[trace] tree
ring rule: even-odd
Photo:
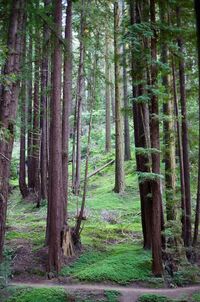
[[[9,172],[13,146],[16,114],[18,102],[20,83],[19,79],[16,77],[19,76],[21,56],[21,45],[23,37],[21,33],[25,21],[24,14],[24,10],[26,2],[23,0],[12,1],[7,38],[7,44],[8,52],[3,72],[4,78],[13,76],[12,80],[7,82],[7,84],[2,87],[1,92],[0,121],[0,184],[0,260],[2,260],[3,254],[3,248],[5,231],[5,227],[9,182]]]
[[[106,31],[105,36],[105,91],[106,109],[106,138],[105,151],[108,152],[110,151],[111,147],[111,103],[110,84],[110,75],[109,56],[109,41],[108,34]]]
[[[118,1],[115,1],[114,6],[114,50],[115,72],[115,184],[114,191],[117,193],[122,193],[125,187],[124,178],[124,154],[123,131],[123,126],[122,111],[121,113],[122,107],[122,101],[120,83],[121,78],[120,65],[120,44],[119,46],[120,40],[119,38],[120,34],[120,14],[119,5]]]
[[[48,271],[56,270],[58,272],[61,268],[62,259],[61,248],[61,237],[62,225],[61,225],[63,214],[63,210],[62,165],[62,143],[61,104],[61,78],[62,56],[62,49],[59,37],[61,37],[62,21],[62,0],[54,0],[54,21],[56,28],[56,33],[54,36],[54,48],[52,66],[53,66],[52,81],[52,95],[50,107],[51,109],[50,144],[49,157],[49,186],[48,186],[49,228]]]

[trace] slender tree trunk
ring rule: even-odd
[[[192,242],[191,225],[191,203],[190,180],[190,175],[189,152],[188,132],[187,117],[187,102],[186,98],[185,77],[185,65],[183,57],[184,51],[184,45],[183,40],[181,36],[179,36],[177,41],[181,57],[179,59],[179,70],[180,92],[181,109],[182,119],[182,143],[184,172],[185,197],[186,217],[186,226],[184,242],[186,247],[190,247]],[[181,24],[180,22],[181,14],[179,6],[177,9],[177,25],[180,29]]]
[[[0,108],[0,123],[1,127],[0,148],[0,262],[3,257],[3,250],[5,230],[6,216],[8,194],[9,176],[10,164],[12,153],[14,137],[14,132],[19,91],[19,79],[14,82],[7,83],[7,86],[3,86],[1,92],[0,101],[1,99]],[[7,43],[8,53],[6,62],[4,68],[4,75],[7,76],[14,75],[18,76],[20,68],[21,46],[23,36],[21,32],[25,21],[24,14],[25,0],[16,0],[12,2],[11,9],[10,20],[8,28],[8,38]]]
[[[34,187],[34,182],[32,170],[32,150],[33,128],[33,102],[33,72],[32,68],[33,52],[32,35],[32,31],[30,31],[29,44],[29,50],[27,56],[28,56],[29,64],[29,69],[28,90],[28,103],[27,122],[28,129],[27,140],[27,163],[28,185],[29,189]]]
[[[66,14],[65,37],[66,45],[64,60],[64,69],[63,102],[62,125],[62,155],[63,159],[62,160],[62,164],[63,168],[62,168],[64,203],[64,210],[63,208],[64,216],[64,221],[66,220],[68,195],[68,157],[69,159],[68,152],[69,147],[68,144],[70,131],[69,122],[69,115],[72,102],[72,2],[73,1],[69,0],[67,5]]]
[[[175,196],[176,180],[176,174],[175,167],[176,169],[175,156],[175,145],[174,128],[174,124],[173,115],[174,107],[173,100],[171,96],[170,91],[169,75],[165,73],[162,77],[162,83],[165,89],[165,92],[167,96],[167,99],[164,99],[163,107],[164,121],[163,119],[164,149],[165,176],[165,184],[166,192],[165,190],[166,202],[166,212],[167,220],[175,220],[176,214]],[[167,45],[165,41],[165,32],[160,33],[162,37],[161,44],[161,59],[163,64],[168,64],[169,58],[168,49]],[[164,1],[160,5],[160,14],[161,22],[167,26],[168,25],[167,14],[167,10],[168,8]]]
[[[74,191],[75,195],[79,195],[80,189],[80,185],[81,165],[81,124],[82,117],[81,119],[82,111],[82,106],[84,90],[84,63],[85,51],[84,38],[85,18],[85,0],[82,0],[81,22],[80,39],[80,55],[79,62],[78,79],[78,83],[77,104],[77,113],[76,122],[77,128],[76,126],[77,132],[76,130],[77,135],[76,140],[76,170],[75,174]]]
[[[114,191],[117,193],[121,193],[125,190],[124,173],[124,154],[123,131],[123,119],[121,110],[122,108],[122,102],[120,84],[120,78],[121,80],[120,71],[120,47],[119,43],[120,43],[119,39],[120,25],[120,14],[119,5],[118,1],[115,1],[114,6],[114,40],[115,74],[115,136],[116,134],[115,141],[115,178],[115,184]]]
[[[124,107],[125,111],[124,112],[124,157],[125,161],[127,161],[131,159],[130,142],[130,137],[129,120],[129,116],[127,111],[128,109],[128,99],[127,80],[127,67],[126,52],[125,43],[123,43],[122,48],[123,55],[122,53],[123,59],[123,91]],[[122,0],[122,8],[123,12],[122,13],[124,18],[125,14],[124,10],[125,10],[124,0]],[[125,30],[123,27],[123,33],[125,37]]]
[[[105,41],[105,82],[105,90],[106,108],[106,139],[105,150],[106,152],[110,152],[111,146],[111,105],[110,82],[110,75],[109,56],[109,42],[108,35],[106,32]]]
[[[43,31],[43,48],[42,53],[41,76],[41,149],[40,162],[41,170],[40,168],[41,178],[41,197],[43,200],[47,200],[47,190],[48,192],[47,182],[48,172],[47,174],[48,166],[48,149],[47,140],[48,132],[47,134],[48,124],[48,115],[47,111],[48,99],[47,93],[49,78],[49,55],[48,51],[50,35],[50,32],[46,24],[44,24]],[[44,4],[47,9],[50,4],[52,0],[44,0]]]
[[[57,34],[54,38],[53,66],[52,81],[53,87],[52,87],[51,110],[50,142],[50,147],[49,172],[50,184],[48,187],[48,191],[49,223],[49,239],[48,262],[48,271],[56,270],[57,272],[60,271],[62,262],[61,247],[61,231],[63,226],[61,225],[63,214],[63,199],[62,176],[62,141],[61,134],[62,136],[61,101],[61,79],[62,57],[62,53],[61,44],[59,40],[58,36],[61,36],[62,22],[62,0],[54,0],[54,20],[56,27]]]
[[[158,176],[153,179],[151,183],[152,187],[152,233],[152,254],[153,258],[152,269],[154,276],[161,276],[163,272],[162,262],[161,243],[161,206],[162,200],[160,186],[160,150],[159,119],[159,109],[157,96],[154,94],[152,94],[151,101],[151,118],[150,122],[151,140],[151,147],[155,150],[152,154],[152,173]],[[151,39],[151,55],[152,59],[151,68],[151,82],[153,89],[157,83],[157,69],[156,65],[157,57],[157,41],[156,34],[154,31],[154,35]],[[150,13],[152,28],[153,29],[156,23],[156,17],[155,0],[150,0]]]
[[[177,97],[176,78],[176,73],[175,68],[174,59],[172,56],[172,67],[173,85],[174,103],[175,107],[176,121],[177,134],[178,144],[178,152],[180,169],[180,173],[181,191],[181,203],[182,215],[181,219],[182,227],[182,237],[184,241],[185,236],[186,224],[186,219],[185,200],[185,194],[184,175],[183,155],[182,145],[181,134],[181,129],[179,121],[180,120],[179,111],[178,101]]]
[[[199,81],[199,124],[199,153],[198,172],[198,182],[197,195],[196,206],[195,221],[194,234],[193,241],[193,245],[194,247],[197,243],[197,241],[199,230],[200,212],[200,7],[199,2],[198,0],[194,0],[196,16],[196,20],[197,36],[197,41],[198,59],[198,63]]]

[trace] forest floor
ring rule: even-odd
[[[157,291],[151,289],[147,291],[143,288],[162,288],[193,285],[199,283],[200,277],[199,267],[189,264],[184,257],[180,263],[177,271],[172,278],[166,274],[165,278],[154,278],[151,273],[151,253],[142,249],[142,242],[139,199],[137,188],[137,176],[134,172],[134,161],[129,161],[126,165],[126,192],[122,195],[113,193],[114,175],[114,166],[112,165],[89,179],[89,183],[85,213],[85,219],[81,236],[83,249],[66,262],[59,276],[47,285],[59,284],[67,286],[84,287],[86,292],[90,291],[89,298],[81,293],[81,298],[61,298],[62,292],[57,293],[61,295],[58,301],[106,301],[110,302],[119,301],[134,301],[140,295],[144,293],[150,294]],[[11,185],[14,187],[10,196],[8,208],[8,215],[6,237],[6,247],[5,252],[7,260],[0,269],[0,273],[4,275],[4,279],[10,278],[19,285],[24,285],[23,289],[16,287],[8,288],[4,296],[4,301],[15,302],[55,302],[56,288],[52,289],[53,300],[45,293],[47,250],[44,245],[45,235],[47,205],[44,200],[38,210],[30,197],[26,200],[21,199],[16,180],[12,180]],[[77,213],[81,200],[70,194],[68,210],[70,226],[74,226]],[[175,288],[174,292],[162,289],[156,293],[176,297],[182,295],[196,291],[196,288],[180,289]],[[90,172],[108,162],[111,158],[97,155],[90,164]],[[33,287],[30,292],[30,282],[35,287],[39,283],[46,300],[39,299],[31,300],[31,295],[35,296]],[[200,294],[197,299],[185,300],[179,301],[200,301]],[[174,301],[172,300],[142,300],[140,301]],[[123,293],[122,285],[127,289]],[[120,299],[118,293],[123,294]],[[104,287],[104,296],[101,295]],[[97,294],[99,289],[101,293]]]

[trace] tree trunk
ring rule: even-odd
[[[111,105],[110,82],[110,75],[109,56],[109,42],[108,35],[106,32],[105,37],[105,87],[106,85],[105,90],[106,108],[106,139],[105,150],[106,152],[110,152],[111,146]]]
[[[197,243],[198,234],[199,230],[200,212],[200,9],[199,2],[198,0],[194,0],[196,16],[196,20],[197,36],[197,41],[198,59],[198,66],[199,84],[199,127],[199,153],[198,172],[198,184],[197,193],[196,206],[195,221],[194,234],[193,241],[193,245],[194,247]]]
[[[45,24],[44,23],[43,30],[43,48],[42,53],[41,76],[41,151],[40,160],[41,172],[40,170],[41,176],[41,197],[43,200],[47,200],[47,196],[48,186],[47,182],[48,172],[47,174],[48,168],[48,146],[47,142],[48,138],[48,115],[47,111],[48,99],[47,93],[49,78],[49,55],[48,51],[50,35],[50,32],[47,25]],[[50,4],[52,0],[44,0],[44,4],[47,9]]]
[[[122,53],[123,59],[123,91],[124,109],[125,109],[124,114],[124,157],[125,161],[127,161],[131,159],[130,142],[130,137],[129,120],[129,116],[127,111],[128,109],[128,100],[127,81],[127,66],[125,42],[124,44],[123,42],[122,49],[123,55]],[[125,15],[124,9],[125,10],[124,0],[122,0],[122,10],[123,18]],[[123,34],[125,37],[125,30],[123,27]]]
[[[76,169],[75,173],[74,190],[75,195],[79,195],[80,189],[80,184],[81,164],[81,124],[82,117],[81,119],[82,109],[82,104],[84,91],[84,64],[85,50],[84,39],[85,19],[85,0],[82,0],[81,22],[80,37],[80,56],[79,60],[78,81],[77,103],[77,104],[76,131],[77,134],[76,139]]]
[[[63,198],[62,175],[62,141],[61,134],[62,136],[61,101],[61,79],[62,57],[62,53],[61,44],[58,38],[61,36],[62,22],[62,0],[54,0],[54,20],[56,27],[56,36],[54,36],[54,45],[53,60],[52,64],[53,68],[52,79],[53,88],[52,86],[51,109],[51,115],[50,138],[50,149],[49,156],[50,154],[49,165],[49,174],[50,184],[48,188],[48,196],[49,218],[49,239],[48,262],[48,272],[55,270],[59,272],[61,268],[62,259],[61,258],[61,235],[62,227],[61,223],[63,215]]]
[[[123,193],[125,188],[124,175],[124,153],[123,132],[123,118],[121,110],[122,108],[122,103],[120,83],[121,78],[120,69],[120,41],[119,37],[120,31],[120,14],[119,5],[118,1],[115,1],[114,6],[114,49],[115,71],[115,137],[115,155],[116,159],[115,164],[115,184],[114,191],[117,193]]]
[[[0,122],[1,127],[0,148],[0,261],[2,260],[3,254],[4,237],[5,233],[6,213],[7,207],[9,178],[10,164],[13,146],[14,136],[14,132],[19,91],[19,81],[18,79],[14,82],[7,83],[7,86],[3,86],[1,91]],[[21,49],[21,45],[23,37],[21,33],[24,24],[24,12],[25,0],[17,0],[13,1],[12,0],[10,19],[8,30],[8,38],[7,43],[8,53],[6,62],[4,68],[4,72],[3,72],[5,76],[15,75],[16,77],[19,75],[20,65]]]
[[[151,183],[152,189],[152,254],[153,260],[152,267],[152,271],[155,276],[161,276],[163,272],[162,262],[161,243],[161,208],[162,198],[160,188],[160,150],[159,119],[159,108],[157,96],[152,92],[151,101],[151,118],[150,122],[151,140],[151,148],[155,149],[152,153],[152,172],[155,176]],[[154,34],[151,40],[151,56],[152,60],[151,67],[151,82],[152,88],[155,88],[157,81],[157,68],[156,64],[157,58],[157,42],[156,33],[154,27],[156,23],[156,17],[155,0],[150,0],[150,13],[152,29],[154,30]]]
[[[175,220],[176,216],[175,194],[176,184],[176,176],[175,149],[174,124],[173,115],[174,107],[173,100],[170,93],[170,85],[169,74],[162,74],[162,83],[164,87],[167,98],[164,99],[163,108],[164,119],[163,122],[163,130],[164,152],[165,174],[165,182],[166,212],[167,220]],[[169,64],[169,53],[167,45],[165,41],[165,33],[163,30],[161,33],[162,40],[161,38],[161,60],[164,65]],[[162,24],[168,25],[167,6],[163,1],[160,5],[160,17]]]
[[[189,152],[188,132],[187,117],[187,102],[186,98],[185,77],[185,65],[183,57],[184,53],[184,45],[183,40],[181,36],[179,36],[177,40],[180,53],[181,57],[179,59],[179,70],[180,92],[181,111],[182,117],[182,145],[183,155],[184,177],[185,192],[186,222],[186,227],[185,234],[184,243],[186,247],[190,247],[192,242],[191,225],[191,203],[190,180],[190,175]],[[177,11],[177,25],[179,29],[181,25],[180,21],[181,15],[181,13],[180,8],[178,6]]]
[[[69,159],[68,152],[69,147],[68,144],[70,131],[69,124],[69,118],[70,110],[72,102],[72,2],[73,1],[69,0],[67,5],[66,14],[65,36],[66,46],[64,60],[64,69],[63,102],[62,125],[62,175],[63,179],[64,209],[63,208],[64,215],[64,221],[66,220],[68,195],[68,157]]]

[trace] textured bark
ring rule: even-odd
[[[2,260],[4,239],[5,231],[6,215],[8,195],[8,186],[9,178],[10,162],[12,153],[14,137],[14,132],[19,91],[19,80],[8,83],[7,86],[3,86],[1,91],[0,100],[0,123],[1,127],[0,148],[0,219],[0,261]],[[8,28],[8,38],[7,43],[8,53],[6,62],[4,68],[3,74],[6,76],[12,75],[13,74],[17,76],[20,70],[21,45],[23,37],[21,33],[25,19],[24,18],[24,12],[25,0],[16,0],[12,1],[10,18],[10,22]]]
[[[105,151],[108,152],[110,151],[111,147],[111,103],[110,84],[110,75],[109,56],[109,42],[108,35],[106,32],[105,43],[105,84],[105,91],[106,109],[106,138]]]
[[[85,51],[84,38],[85,18],[85,0],[82,0],[81,22],[80,37],[80,56],[79,60],[78,81],[77,102],[77,106],[76,127],[76,134],[77,132],[76,139],[76,167],[74,183],[74,191],[75,195],[79,195],[80,189],[80,184],[81,164],[81,125],[82,117],[81,119],[82,109],[82,105],[84,90],[84,63]]]
[[[62,141],[61,134],[62,136],[61,101],[61,75],[62,59],[61,44],[59,40],[59,36],[61,36],[62,20],[62,0],[54,0],[54,20],[56,27],[56,36],[54,36],[54,47],[53,58],[52,67],[53,65],[52,81],[53,87],[52,87],[51,110],[50,142],[50,147],[49,172],[50,184],[48,188],[48,196],[49,218],[49,239],[48,262],[48,271],[56,270],[57,272],[60,271],[62,262],[61,247],[61,235],[62,227],[61,223],[63,215],[63,198],[62,175]]]
[[[121,193],[125,190],[124,173],[124,152],[123,131],[123,118],[121,110],[122,110],[122,100],[120,82],[121,78],[120,69],[120,44],[119,46],[120,41],[119,37],[120,29],[120,14],[118,0],[114,4],[114,49],[115,71],[115,159],[116,157],[115,164],[115,184],[114,191],[117,193]]]
[[[179,73],[180,91],[181,113],[182,117],[181,126],[182,140],[183,160],[184,174],[185,196],[185,204],[186,218],[186,222],[185,226],[186,226],[185,232],[184,243],[186,247],[190,247],[192,242],[191,225],[191,203],[190,180],[190,174],[189,151],[188,131],[187,112],[187,101],[186,97],[185,78],[185,65],[183,56],[184,52],[184,44],[183,40],[181,36],[179,36],[177,40],[179,49],[181,56],[179,59]],[[181,13],[179,6],[177,9],[177,26],[180,27],[181,25]]]
[[[47,145],[48,137],[48,115],[47,110],[48,100],[47,91],[49,79],[49,55],[48,50],[49,46],[50,32],[47,25],[45,24],[44,23],[43,32],[43,46],[42,53],[41,76],[41,129],[41,145],[40,164],[41,170],[40,168],[41,178],[41,197],[44,201],[45,200],[47,199],[47,195],[48,187],[47,189],[48,165],[48,143]],[[44,3],[46,9],[51,2],[51,0],[45,0]]]
[[[133,101],[133,115],[134,129],[135,147],[138,148],[146,149],[150,147],[149,118],[149,112],[148,105],[142,102]],[[152,207],[151,190],[151,186],[150,181],[146,179],[141,182],[139,178],[139,186],[141,206],[141,214],[143,237],[143,244],[145,249],[151,249],[151,217]],[[144,66],[141,66],[141,62],[137,62],[135,58],[134,52],[132,50],[132,95],[134,100],[137,97],[142,96],[145,92],[142,85],[138,85],[134,83],[143,78],[144,74]],[[150,157],[136,151],[136,159],[137,171],[141,173],[150,173],[150,163],[151,165]],[[131,24],[132,26],[135,22],[140,23],[142,15],[138,13],[141,12],[141,1],[130,2],[130,10]]]
[[[150,123],[151,143],[151,147],[156,151],[152,152],[152,173],[154,173],[158,176],[153,179],[151,183],[152,189],[152,254],[153,260],[152,267],[152,271],[155,276],[161,276],[163,272],[162,262],[161,243],[161,207],[162,199],[160,187],[160,181],[159,177],[160,173],[160,146],[159,123],[159,108],[157,96],[154,94],[152,94],[151,99],[151,116]],[[151,67],[151,83],[152,87],[155,87],[157,80],[157,69],[156,65],[157,57],[157,42],[156,33],[154,30],[154,35],[151,39],[151,56],[152,60]],[[150,0],[150,13],[152,28],[153,29],[156,22],[155,0]]]
[[[198,176],[198,184],[197,193],[196,206],[195,221],[194,234],[193,241],[193,245],[194,247],[197,243],[197,241],[199,230],[200,212],[200,9],[199,2],[198,0],[194,0],[196,16],[196,20],[197,36],[197,42],[198,60],[198,66],[199,84],[199,100],[198,98],[199,104],[199,149]]]
[[[167,220],[175,220],[176,214],[175,196],[176,182],[176,176],[175,149],[174,124],[173,114],[174,108],[173,100],[170,91],[170,81],[169,74],[165,73],[162,77],[162,83],[165,89],[165,92],[168,98],[164,100],[163,109],[164,118],[163,123],[163,130],[164,152],[165,174],[165,185],[166,191],[165,189],[166,205],[166,212]],[[163,30],[161,33],[162,40],[161,41],[161,59],[163,64],[169,64],[169,53],[167,45],[165,41],[165,33]],[[167,26],[168,25],[167,6],[164,1],[160,3],[160,16],[161,22]]]
[[[63,211],[64,215],[63,219],[66,221],[67,215],[68,187],[68,151],[69,147],[68,144],[70,132],[69,119],[70,110],[72,102],[72,1],[70,0],[67,5],[66,14],[65,36],[66,46],[64,60],[64,69],[63,102],[62,125],[62,168],[63,186],[64,202],[63,207],[64,207]]]

